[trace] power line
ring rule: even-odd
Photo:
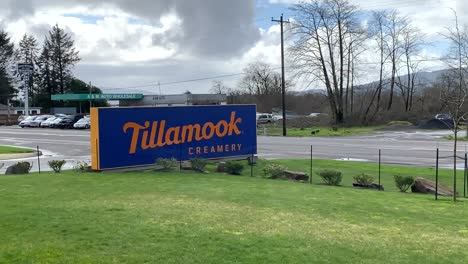
[[[227,78],[232,77],[245,75],[247,73],[244,72],[240,73],[235,73],[231,74],[221,75],[191,79],[177,81],[162,83],[155,83],[136,86],[120,87],[113,88],[111,87],[100,86],[101,88],[109,90],[117,90],[132,89],[137,88],[154,87],[157,85],[164,86],[178,84],[194,82],[210,80],[214,80],[223,78]],[[282,69],[280,68],[282,67],[274,67],[276,68],[272,68],[272,70]]]

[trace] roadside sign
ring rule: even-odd
[[[245,156],[249,156],[257,153],[256,119],[256,105],[223,105],[221,106],[194,106],[172,107],[137,107],[115,108],[91,108],[91,146],[92,168],[96,170],[106,170],[143,167],[154,164],[155,160],[159,158],[175,159],[183,161],[201,158],[210,159]]]
[[[142,94],[57,94],[51,96],[51,100],[54,101],[78,101],[99,100],[138,100],[143,99],[144,95]]]
[[[33,65],[31,64],[18,64],[18,72],[22,75],[31,75],[34,69]]]

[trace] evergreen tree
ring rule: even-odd
[[[33,66],[33,73],[27,81],[26,79],[26,84],[29,90],[29,96],[30,100],[29,101],[31,105],[38,105],[37,99],[38,89],[39,85],[34,85],[34,80],[38,78],[38,69],[37,65],[38,57],[38,50],[39,52],[37,40],[32,36],[25,34],[19,43],[19,46],[15,54],[16,59],[17,63],[30,64]]]
[[[15,91],[11,83],[10,77],[8,73],[8,66],[11,64],[14,52],[14,46],[8,34],[4,31],[0,29],[0,103],[6,104],[9,98],[13,95]]]
[[[45,39],[42,49],[38,58],[37,66],[39,70],[36,82],[41,91],[37,99],[41,107],[48,109],[55,106],[50,97],[54,94],[71,92],[71,82],[73,79],[72,68],[80,59],[74,46],[74,42],[69,34],[68,34],[56,24],[49,32]]]
[[[52,77],[56,77],[56,81],[58,85],[58,91],[62,94],[70,90],[70,83],[72,79],[73,75],[71,71],[72,68],[80,59],[78,55],[79,52],[75,50],[74,43],[70,36],[62,29],[57,25],[52,28],[45,40],[44,46],[45,50],[48,54],[50,61],[50,66],[53,71]]]

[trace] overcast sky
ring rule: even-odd
[[[208,92],[212,84],[212,80],[171,84],[175,82],[241,73],[243,68],[250,62],[261,61],[268,63],[275,67],[280,65],[280,43],[279,26],[271,21],[271,17],[277,17],[283,12],[286,18],[294,16],[288,8],[295,0],[289,0],[122,0],[0,0],[0,26],[12,35],[16,44],[24,33],[32,34],[41,42],[49,29],[57,23],[72,35],[82,60],[75,68],[75,75],[82,80],[104,88],[106,92],[130,92],[159,93],[158,81],[163,94],[181,93],[187,90],[196,93]],[[366,10],[397,8],[405,15],[410,16],[415,24],[425,33],[432,44],[424,49],[424,56],[431,58],[444,56],[447,43],[440,34],[448,27],[453,25],[453,14],[449,7],[457,10],[463,23],[468,22],[468,7],[467,0],[350,0]],[[230,86],[235,86],[242,75],[215,78],[223,81]],[[440,62],[432,61],[424,64],[425,70],[435,70],[444,66]],[[366,56],[366,61],[376,61],[370,54]],[[362,82],[368,81],[369,76],[361,77]],[[297,90],[305,89],[305,85],[299,84]]]

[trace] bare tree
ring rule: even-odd
[[[403,60],[402,60],[405,70],[406,80],[402,80],[401,76],[398,72],[398,80],[397,85],[400,89],[402,98],[404,102],[405,106],[405,111],[407,112],[411,111],[413,102],[413,98],[415,91],[416,83],[415,83],[417,76],[419,72],[419,67],[420,61],[416,59],[419,58],[419,55],[424,44],[424,36],[418,28],[413,27],[409,25],[409,26],[404,29],[402,33],[402,40]]]
[[[223,81],[217,80],[216,80],[212,82],[212,87],[210,90],[211,93],[216,94],[229,94],[231,89],[228,87],[224,85]]]
[[[241,80],[239,84],[240,89],[245,93],[253,95],[278,95],[282,93],[281,86],[281,74],[273,70],[270,65],[260,62],[256,62],[248,65],[244,70],[244,76]],[[286,86],[286,91],[290,85],[287,83]]]
[[[454,135],[453,154],[453,200],[456,201],[457,175],[457,151],[459,124],[464,120],[467,113],[463,109],[465,106],[467,98],[467,85],[466,81],[468,62],[468,31],[466,27],[462,30],[459,24],[457,13],[453,10],[455,18],[455,28],[447,28],[448,33],[443,35],[451,42],[451,47],[447,62],[451,70],[443,79],[444,90],[442,92],[440,98],[441,102],[449,111],[453,120],[453,131]]]
[[[359,34],[355,33],[362,31],[359,21],[358,10],[356,6],[352,5],[346,0],[313,0],[309,2],[302,2],[293,6],[292,9],[296,14],[296,18],[294,23],[292,23],[292,32],[294,40],[294,44],[290,49],[294,66],[298,72],[298,75],[311,79],[311,81],[319,81],[323,83],[327,89],[328,101],[336,123],[343,123],[345,114],[345,85],[351,77],[351,72],[348,68],[352,65],[351,61],[352,49],[354,40]]]
[[[396,82],[398,66],[398,62],[403,54],[402,50],[403,50],[403,36],[409,25],[408,19],[399,15],[398,11],[394,10],[388,15],[388,22],[386,25],[389,36],[389,41],[386,43],[390,61],[391,61],[391,72],[390,89],[390,93],[388,102],[387,107],[387,111],[391,110],[393,103],[394,93]]]

